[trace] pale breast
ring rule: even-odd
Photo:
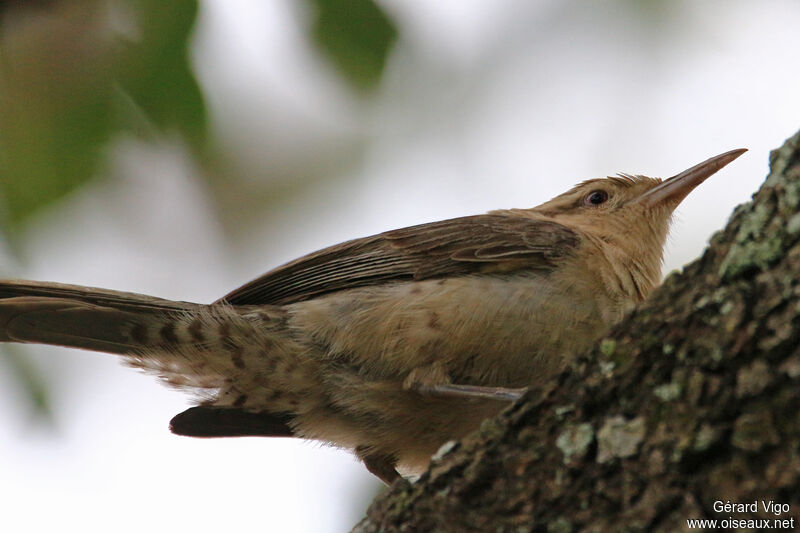
[[[402,380],[412,369],[436,363],[445,366],[453,382],[505,386],[529,386],[560,367],[562,361],[590,347],[609,324],[609,314],[593,282],[563,282],[558,275],[530,273],[499,276],[479,275],[354,289],[287,306],[293,331],[319,348],[318,356],[356,366],[365,378]]]

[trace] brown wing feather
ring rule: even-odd
[[[305,256],[275,269],[226,295],[220,300],[235,305],[286,304],[306,300],[330,292],[396,281],[416,280],[463,275],[480,272],[506,272],[514,270],[550,268],[558,258],[570,253],[577,245],[579,239],[572,230],[555,222],[504,215],[487,214],[452,219],[409,227],[342,243]]]

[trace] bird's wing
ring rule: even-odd
[[[571,229],[552,221],[496,214],[487,214],[457,218],[414,226],[342,243],[305,256],[275,269],[228,294],[219,301],[235,305],[286,304],[307,300],[328,293],[358,287],[394,282],[458,276],[476,273],[499,273],[530,269],[550,269],[561,258],[571,253],[578,244],[578,237]]]

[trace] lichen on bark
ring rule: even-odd
[[[770,155],[770,176],[750,203],[737,207],[724,231],[716,233],[704,255],[678,273],[673,273],[650,298],[610,332],[605,340],[541,390],[535,390],[455,447],[451,445],[416,483],[399,482],[376,500],[354,532],[399,531],[686,531],[688,519],[760,518],[800,519],[800,213],[800,132]],[[736,502],[771,501],[791,506],[779,517],[759,509],[757,513],[715,513],[715,500]]]

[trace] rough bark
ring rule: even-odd
[[[532,392],[463,442],[444,446],[430,468],[416,483],[398,482],[376,500],[354,532],[415,531],[529,531],[566,532],[589,531],[687,531],[687,518],[794,519],[793,528],[800,528],[800,228],[800,132],[771,154],[770,174],[752,202],[736,208],[725,230],[716,234],[704,254],[681,272],[670,275],[652,297],[610,332],[606,339],[545,389]],[[758,512],[714,512],[714,501],[758,504]],[[790,505],[780,516],[762,509],[761,501]]]

